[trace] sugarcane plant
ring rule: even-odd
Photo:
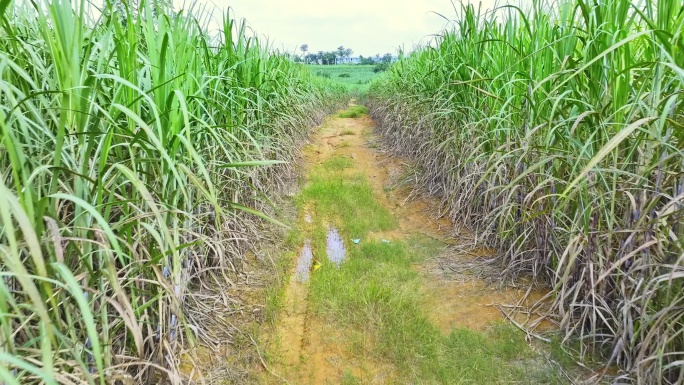
[[[96,4],[87,1],[43,0],[20,2],[1,0],[0,9],[0,276],[0,384],[106,384],[120,378],[141,383],[182,383],[179,352],[196,342],[216,343],[205,322],[220,322],[221,317],[191,311],[204,298],[193,295],[210,276],[212,286],[227,283],[224,272],[237,270],[251,239],[256,239],[259,221],[278,221],[264,213],[298,145],[316,119],[346,98],[344,89],[316,77],[248,33],[247,25],[228,14],[222,19],[221,34],[208,32],[209,14],[200,9],[173,10],[168,2],[145,1]]]
[[[423,170],[418,187],[441,197],[449,214],[459,223],[472,225],[486,245],[499,250],[497,261],[509,276],[530,275],[550,286],[553,312],[568,341],[580,341],[581,355],[590,352],[603,358],[606,365],[618,364],[621,379],[644,383],[671,384],[684,382],[684,228],[682,224],[684,196],[684,110],[681,101],[684,82],[684,7],[681,2],[660,0],[554,1],[534,0],[529,8],[504,4],[488,12],[467,3],[456,6],[457,18],[435,41],[396,63],[368,92],[372,115],[382,122],[384,142],[396,152],[415,159]]]

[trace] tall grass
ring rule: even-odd
[[[154,2],[142,2],[134,10],[127,1],[95,13],[92,4],[82,1],[46,0],[16,3],[0,0],[0,276],[0,384],[101,384],[133,379],[141,383],[181,383],[178,352],[198,339],[212,344],[211,324],[225,322],[220,314],[192,311],[208,296],[194,296],[194,288],[220,287],[227,270],[238,271],[249,239],[258,236],[257,225],[270,196],[282,182],[282,176],[297,144],[320,114],[341,101],[344,91],[320,80],[247,34],[245,24],[224,16],[221,36],[209,36],[202,21],[209,17],[174,11]]]
[[[684,119],[681,101],[684,82],[684,9],[681,2],[660,0],[552,1],[537,0],[528,10],[506,5],[488,13],[469,5],[461,5],[452,27],[442,33],[433,47],[426,47],[394,65],[385,77],[370,87],[371,113],[382,122],[387,143],[399,152],[417,159],[424,169],[424,187],[442,197],[452,216],[475,227],[488,244],[502,251],[499,259],[508,274],[529,273],[552,284],[553,304],[567,337],[581,340],[584,352],[590,348],[621,368],[621,379],[645,383],[671,384],[684,382],[684,208]]]

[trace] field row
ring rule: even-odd
[[[12,3],[0,0],[0,275],[0,384],[99,384],[119,382],[158,383],[164,379],[180,384],[179,354],[197,341],[214,345],[218,332],[231,333],[221,312],[230,310],[231,303],[218,304],[210,294],[225,291],[227,273],[239,272],[245,253],[259,236],[273,193],[279,189],[291,166],[287,165],[311,126],[347,98],[345,88],[318,78],[246,33],[246,25],[225,16],[220,37],[208,35],[204,26],[208,17],[175,12],[156,2],[142,2],[139,8],[129,7],[129,2],[108,3],[100,13],[88,2],[45,1]]]
[[[426,47],[394,65],[381,80],[371,85],[369,97],[372,115],[382,122],[385,142],[399,154],[416,159],[422,168],[421,180],[423,188],[441,197],[455,221],[471,224],[490,246],[502,251],[498,260],[508,275],[531,275],[553,287],[553,309],[569,340],[580,340],[582,351],[601,355],[608,365],[619,364],[621,379],[645,383],[682,383],[684,379],[684,243],[684,174],[682,89],[684,82],[684,10],[680,2],[615,0],[599,1],[574,0],[557,2],[538,1],[529,10],[507,5],[489,13],[463,4],[452,27],[442,33],[434,47]]]

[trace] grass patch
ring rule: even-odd
[[[277,259],[275,268],[277,273],[281,279],[273,280],[273,284],[265,289],[266,304],[264,316],[269,325],[274,326],[277,320],[277,316],[282,310],[284,305],[283,303],[285,287],[288,281],[289,272],[293,262],[296,257],[296,253],[295,248],[289,246],[290,250]],[[290,243],[287,241],[286,245]]]
[[[359,379],[354,376],[348,368],[341,381],[341,385],[361,385],[362,383]]]
[[[341,135],[344,136],[351,135],[355,135],[355,131],[348,129],[349,130],[345,130],[341,132]]]
[[[334,156],[327,160],[323,164],[323,168],[329,171],[341,170],[352,167],[354,163],[353,159],[347,157],[341,156]]]
[[[353,106],[346,110],[338,114],[338,117],[343,118],[358,118],[368,113],[368,109],[364,106]]]
[[[337,173],[326,176],[325,172],[315,174],[310,178],[309,183],[299,196],[298,204],[302,205],[306,202],[312,202],[319,218],[327,218],[331,221],[339,219],[344,225],[344,232],[349,236],[355,238],[363,238],[371,231],[384,231],[393,229],[396,225],[396,221],[389,211],[377,202],[373,195],[373,191],[367,179],[359,175],[355,175],[347,177],[342,177]],[[330,170],[333,164],[323,164],[323,170]]]
[[[549,377],[542,369],[531,371],[519,364],[520,360],[534,358],[534,352],[527,346],[521,333],[507,325],[496,325],[486,333],[459,328],[444,336],[428,318],[420,288],[420,275],[410,267],[434,251],[435,245],[424,239],[411,239],[405,242],[386,243],[373,241],[350,246],[349,257],[340,269],[324,269],[313,277],[311,296],[312,305],[317,313],[352,333],[369,335],[372,344],[355,344],[355,350],[360,354],[385,362],[391,362],[398,370],[401,378],[407,378],[409,382],[432,383],[495,383],[526,380],[530,382],[536,382]]]

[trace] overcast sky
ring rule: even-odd
[[[299,52],[299,47],[303,44],[308,44],[310,52],[335,50],[341,45],[354,51],[354,55],[372,56],[376,54],[395,53],[401,45],[409,52],[414,45],[431,39],[431,34],[439,33],[446,24],[446,20],[432,12],[437,12],[451,19],[456,15],[450,0],[241,0],[195,0],[224,11],[230,6],[238,18],[246,18],[250,26],[261,36],[267,36],[275,48]],[[483,8],[491,8],[495,0],[482,0]]]

